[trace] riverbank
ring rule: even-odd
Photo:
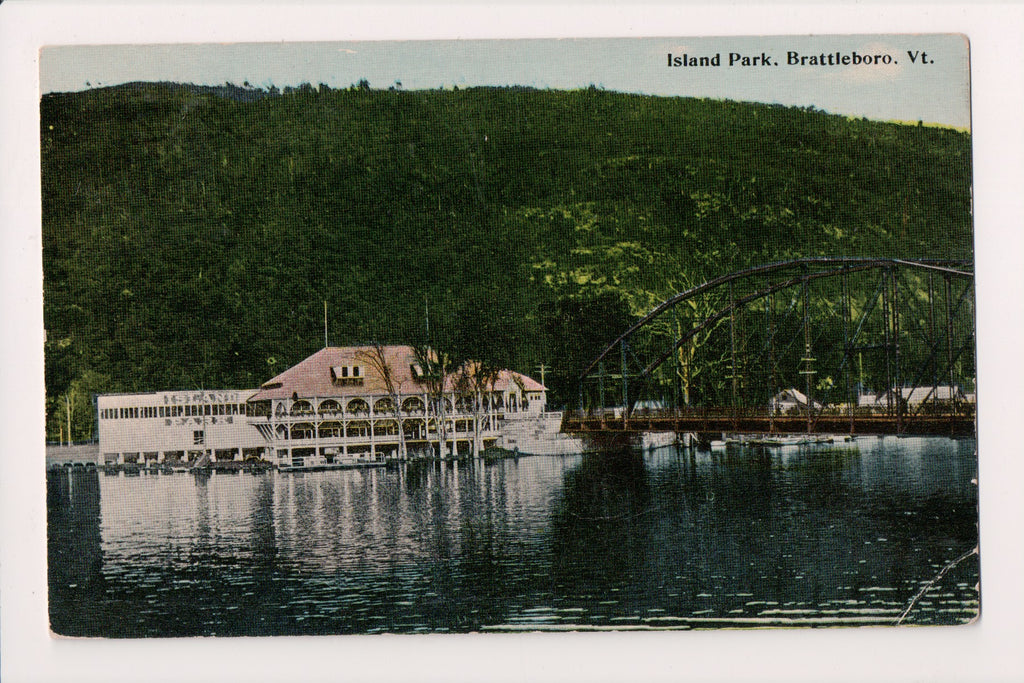
[[[61,445],[47,444],[45,451],[46,464],[47,470],[66,466],[99,466],[99,445],[95,442],[79,444]]]

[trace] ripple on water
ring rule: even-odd
[[[98,635],[122,632],[114,615],[106,622],[86,615],[123,613],[122,606],[146,616],[145,633],[178,635],[239,632],[239,616],[257,602],[264,624],[287,624],[288,633],[430,632],[489,629],[488,621],[528,628],[697,628],[866,624],[890,622],[946,563],[977,542],[969,478],[975,470],[970,454],[951,461],[948,443],[914,461],[913,477],[901,476],[899,460],[885,450],[886,442],[865,441],[857,458],[826,459],[820,468],[773,469],[770,491],[764,487],[763,472],[739,456],[730,459],[652,455],[635,469],[596,459],[528,459],[492,465],[483,472],[469,467],[414,470],[211,478],[208,482],[173,476],[127,481],[121,477],[97,480],[92,516],[50,528],[53,539],[69,539],[60,556],[99,558],[97,563],[67,568],[59,583],[73,598],[64,620],[83,619],[75,628]],[[922,598],[911,616],[914,623],[958,623],[978,616],[977,561],[964,564]],[[844,505],[821,493],[821,474],[827,474]],[[840,550],[822,558],[823,538]],[[923,441],[893,442],[908,453]],[[98,573],[105,580],[101,592],[80,589],[96,585]],[[928,521],[936,516],[935,501],[941,501],[940,526]],[[639,506],[658,515],[626,514]],[[709,490],[715,493],[714,505],[703,503]],[[600,527],[580,521],[602,518]]]

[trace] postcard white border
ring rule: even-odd
[[[1024,580],[1021,428],[1023,282],[1018,269],[1024,253],[1020,232],[1024,229],[1024,135],[1019,119],[1024,107],[1023,7],[1013,4],[972,5],[792,4],[763,3],[744,6],[579,4],[549,7],[538,4],[360,5],[279,6],[230,2],[208,6],[67,4],[8,2],[0,6],[0,151],[0,274],[2,334],[0,352],[0,412],[4,433],[0,466],[0,632],[3,681],[274,681],[293,680],[492,681],[747,680],[765,681],[874,680],[984,681],[1024,679],[1024,658],[1019,654]],[[45,491],[42,461],[42,339],[38,140],[38,49],[46,44],[464,38],[617,37],[922,32],[967,34],[971,41],[979,374],[983,598],[981,622],[968,627],[938,628],[480,636],[417,636],[109,641],[50,639],[47,630],[46,604]]]

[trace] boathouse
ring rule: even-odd
[[[197,390],[109,394],[97,396],[97,409],[100,464],[196,464],[210,460],[227,461],[263,457],[266,445],[259,434],[248,422],[246,416],[247,402],[256,390]]]

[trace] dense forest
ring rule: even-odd
[[[695,284],[744,266],[804,255],[971,258],[970,136],[956,130],[845,118],[810,109],[722,101],[630,95],[593,88],[575,91],[492,88],[434,91],[375,90],[364,83],[342,91],[304,86],[284,93],[143,83],[42,97],[41,103],[44,299],[48,439],[56,439],[71,407],[74,439],[90,438],[94,429],[90,397],[96,392],[255,387],[324,345],[324,302],[328,302],[329,343],[429,343],[457,357],[470,357],[535,375],[546,365],[552,405],[571,403],[578,372],[606,343],[660,301]]]

